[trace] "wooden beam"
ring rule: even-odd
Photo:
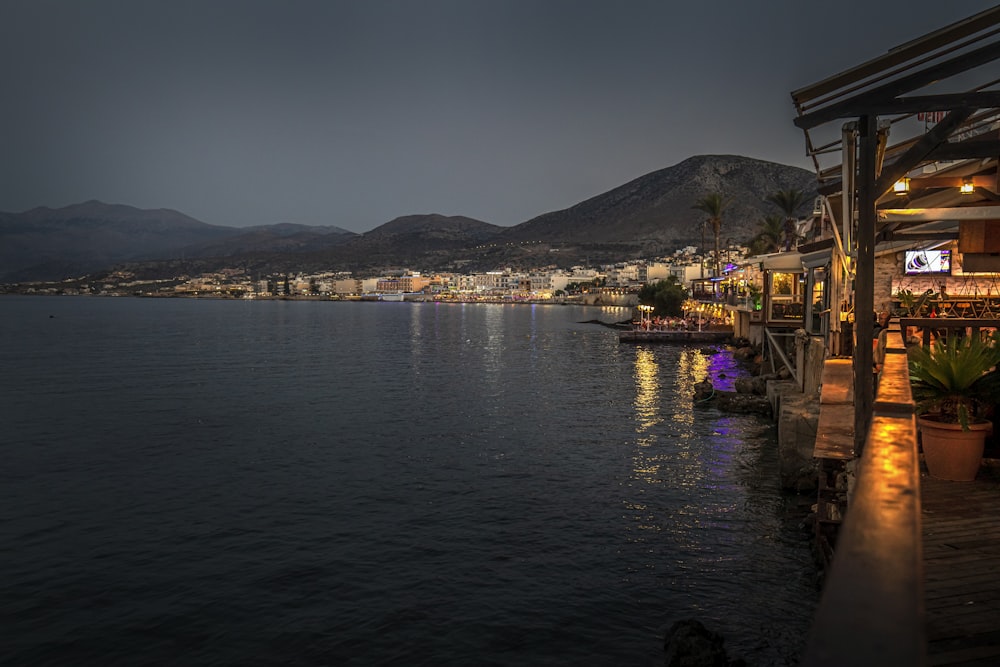
[[[882,222],[920,223],[944,220],[991,220],[1000,218],[1000,207],[989,205],[981,205],[952,208],[930,208],[910,209],[886,208],[878,211],[878,217]]]
[[[881,100],[876,99],[862,103],[863,107],[854,110],[855,113],[873,113],[879,115],[900,115],[936,111],[948,111],[959,108],[990,109],[1000,107],[1000,91],[980,91],[950,94],[912,96]]]
[[[909,179],[910,190],[917,190],[935,188],[958,188],[966,181],[971,180],[975,187],[989,188],[996,186],[996,178],[992,176],[929,176],[925,177],[913,177]]]
[[[984,159],[1000,157],[1000,141],[996,140],[981,141],[977,140],[968,140],[960,142],[947,142],[940,144],[927,155],[928,160],[937,161],[972,159]]]
[[[880,197],[891,189],[892,185],[920,163],[926,161],[929,153],[935,148],[946,141],[949,136],[975,112],[973,108],[963,108],[950,111],[943,120],[934,126],[893,163],[885,168],[875,184],[875,200]]]
[[[967,37],[996,25],[1000,24],[1000,5],[961,20],[890,50],[885,54],[815,83],[792,92],[791,96],[796,105],[802,105],[812,100],[873,76],[891,68],[905,63],[947,46],[960,39]]]
[[[872,413],[874,386],[873,376],[874,276],[876,221],[876,183],[877,119],[873,114],[859,118],[859,145],[857,187],[858,197],[857,201],[858,221],[856,245],[855,286],[854,292],[856,344],[854,351],[855,385],[855,419],[856,451],[862,452]]]
[[[898,230],[884,230],[879,236],[879,241],[889,241],[893,240],[902,241],[950,241],[958,239],[959,235],[957,232],[914,232],[910,233]]]
[[[794,120],[794,124],[801,129],[811,129],[828,122],[839,119],[857,116],[862,113],[866,113],[877,104],[884,103],[908,92],[918,89],[942,79],[963,73],[975,67],[991,62],[1000,57],[1000,41],[998,41],[882,85],[800,116]]]

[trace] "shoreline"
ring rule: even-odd
[[[113,298],[160,299],[199,299],[233,301],[319,301],[337,303],[415,303],[460,304],[539,305],[570,306],[633,309],[634,305],[627,304],[599,303],[564,298],[546,299],[476,298],[472,299],[436,298],[417,298],[400,301],[385,301],[372,297],[353,296],[345,297],[333,297],[322,295],[293,295],[241,297],[222,294],[143,294],[93,293],[68,294],[12,292],[0,292],[0,296]]]

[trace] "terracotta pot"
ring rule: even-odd
[[[918,417],[923,452],[928,472],[931,476],[940,479],[956,481],[972,481],[976,478],[982,461],[985,437],[992,428],[992,422],[969,423],[970,431],[963,431],[960,424],[947,423],[924,417]]]

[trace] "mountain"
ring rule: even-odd
[[[798,189],[808,194],[800,214],[811,211],[816,191],[815,173],[799,168],[733,155],[705,155],[690,158],[674,166],[653,172],[567,209],[542,215],[509,229],[504,236],[507,241],[552,241],[597,244],[626,244],[654,248],[701,245],[701,231],[707,218],[706,214],[693,208],[695,203],[709,193],[717,192],[732,201],[723,214],[722,237],[744,242],[754,235],[759,222],[765,215],[779,213],[779,209],[764,200],[767,196],[779,190]]]
[[[0,281],[50,280],[76,276],[104,269],[122,262],[174,258],[226,257],[253,251],[280,249],[287,252],[302,248],[315,249],[317,237],[335,239],[354,234],[339,228],[283,224],[246,228],[237,228],[207,224],[171,209],[149,210],[92,200],[58,209],[40,207],[21,213],[0,213]]]
[[[764,199],[778,190],[798,189],[806,194],[800,217],[811,212],[816,191],[816,174],[800,168],[733,155],[704,155],[690,158],[674,166],[653,172],[566,209],[540,215],[518,225],[504,228],[480,223],[481,235],[473,234],[474,227],[463,228],[464,241],[454,228],[444,231],[442,216],[410,216],[399,218],[315,258],[318,266],[349,270],[375,271],[391,265],[423,270],[487,270],[505,266],[528,268],[551,265],[566,266],[583,263],[603,263],[668,254],[681,246],[711,244],[711,230],[706,228],[707,215],[692,206],[707,194],[717,192],[732,201],[723,216],[721,239],[745,242],[755,235],[762,217],[782,212]]]
[[[229,228],[233,233],[222,238],[204,241],[183,248],[185,256],[198,258],[230,256],[269,252],[279,252],[292,253],[313,251],[320,247],[339,244],[357,236],[356,233],[333,226],[313,226],[290,223],[280,223],[242,228]]]
[[[753,236],[762,217],[781,212],[764,198],[779,190],[798,189],[807,194],[801,215],[810,212],[816,184],[815,174],[804,169],[733,155],[702,155],[645,175],[563,210],[545,213],[513,227],[501,227],[468,217],[433,214],[401,216],[361,235],[338,228],[286,223],[245,228],[210,225],[169,209],[145,210],[93,201],[60,209],[39,208],[21,213],[0,213],[0,282],[61,279],[124,264],[150,278],[241,266],[261,276],[270,272],[348,270],[360,275],[379,273],[390,267],[420,270],[486,270],[504,266],[527,268],[552,265],[566,266],[584,262],[603,263],[668,254],[680,247],[711,242],[711,231],[702,236],[707,215],[692,208],[705,195],[716,191],[732,201],[723,216],[722,238],[745,241]]]
[[[462,216],[445,216],[438,214],[402,216],[333,248],[317,251],[310,256],[316,266],[342,270],[377,272],[380,267],[393,266],[406,267],[422,271],[440,270],[450,264],[455,256],[460,256],[491,242],[502,234],[506,228]]]

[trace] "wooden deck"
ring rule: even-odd
[[[920,479],[921,487],[925,581],[926,629],[928,645],[928,665],[1000,665],[1000,461],[989,459],[975,482],[953,482],[937,480],[923,472]]]

